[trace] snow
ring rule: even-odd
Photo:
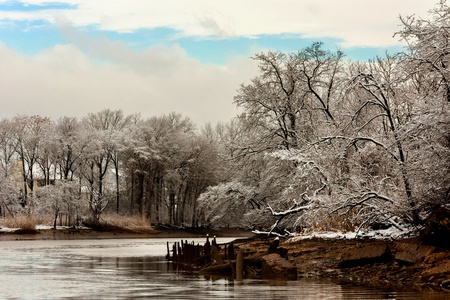
[[[22,229],[20,228],[0,228],[0,233],[14,233],[12,232]],[[36,230],[50,230],[55,228],[53,226],[45,225],[37,225],[36,228]],[[59,230],[68,229],[72,229],[75,227],[71,226],[57,226],[56,229]],[[89,229],[91,228],[81,226],[77,226],[76,229],[81,229],[81,230],[85,229]]]
[[[38,230],[47,230],[54,229],[54,227],[53,226],[45,225],[37,225],[36,228]],[[56,229],[72,229],[75,227],[71,226],[56,226]],[[74,228],[79,229],[89,229],[91,228],[81,226],[77,226]]]
[[[411,231],[401,231],[393,227],[387,229],[366,231],[352,232],[341,232],[337,231],[319,232],[314,232],[306,234],[297,234],[290,239],[291,242],[294,242],[302,240],[315,238],[328,239],[350,239],[361,238],[384,239],[397,239],[409,237],[415,234]]]
[[[21,228],[0,228],[0,232],[4,233],[8,233],[13,232],[20,229]]]

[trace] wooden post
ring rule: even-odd
[[[174,243],[173,246],[173,261],[175,261],[176,263],[177,259],[177,252],[176,243]]]
[[[184,242],[185,241],[181,240],[181,246],[180,250],[181,249],[180,253],[181,259],[182,261],[186,261],[186,256]]]
[[[223,264],[223,261],[218,250],[216,245],[212,245],[214,246],[211,246],[211,250],[213,259],[216,260],[217,264]]]
[[[167,242],[167,258],[166,256],[167,260],[170,260],[170,253],[169,242]]]
[[[244,255],[243,250],[240,250],[237,255],[236,264],[236,279],[237,281],[241,281],[243,280],[244,264]]]
[[[229,260],[233,260],[235,259],[234,248],[234,244],[232,243],[231,242],[228,248],[228,258]]]
[[[204,246],[205,257],[206,259],[206,263],[209,263],[211,259],[211,247],[208,236],[207,234],[207,240]]]

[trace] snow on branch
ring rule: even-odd
[[[318,142],[314,143],[315,144],[323,143],[329,141],[338,139],[343,140],[349,141],[347,146],[346,149],[348,149],[355,145],[359,142],[368,142],[372,143],[386,151],[394,159],[399,162],[399,159],[391,152],[387,146],[380,142],[370,137],[356,137],[334,136],[327,136],[329,137],[324,137],[319,140]]]
[[[391,203],[392,204],[396,203],[392,199],[386,196],[382,195],[379,194],[373,191],[368,191],[358,195],[349,197],[345,202],[346,203],[342,205],[333,211],[332,213],[339,211],[346,208],[347,209],[347,213],[351,210],[359,206],[361,206],[365,205],[368,201],[376,199]]]
[[[251,232],[255,234],[257,234],[272,235],[274,235],[280,237],[293,237],[296,235],[286,230],[284,230],[285,234],[280,234],[276,232],[268,231],[263,231],[255,230]]]
[[[278,212],[279,211],[274,211],[272,207],[269,204],[267,208],[271,211],[272,216],[277,217],[278,217],[277,221],[272,225],[268,233],[266,234],[268,235],[272,234],[275,228],[277,228],[278,224],[287,216],[303,211],[311,209],[314,207],[313,202],[307,197],[306,193],[304,193],[300,196],[308,198],[309,203],[306,205],[302,205],[295,200],[294,199],[294,204],[288,209],[284,211]]]
[[[274,211],[270,205],[268,205],[268,208],[271,212],[272,216],[279,217],[284,217],[288,215],[294,214],[302,211],[311,209],[313,208],[313,204],[311,203],[307,205],[301,206],[297,206],[300,204],[296,203],[292,206],[292,207],[284,211],[278,212]]]

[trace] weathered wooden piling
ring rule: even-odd
[[[234,245],[232,241],[229,245],[227,253],[229,255],[227,255],[229,260],[233,260],[235,259],[234,250],[235,252],[234,247]]]
[[[166,258],[167,260],[171,260],[170,251],[169,242],[167,242],[167,253]]]
[[[181,265],[185,265],[189,267],[197,268],[200,274],[211,275],[233,276],[238,281],[242,281],[244,277],[257,278],[279,278],[295,279],[297,275],[297,269],[285,257],[287,250],[279,247],[279,240],[275,239],[264,252],[257,251],[252,255],[244,251],[242,246],[237,246],[233,243],[218,245],[215,237],[210,241],[207,235],[206,243],[202,245],[190,243],[186,240],[173,243],[172,248],[172,255],[170,252],[170,246],[167,242],[167,259]],[[244,253],[247,253],[246,258]],[[235,252],[237,250],[237,257]]]
[[[236,262],[236,279],[237,281],[241,281],[243,280],[244,270],[244,254],[242,250],[240,250],[237,255]]]
[[[212,257],[216,262],[218,264],[223,264],[223,261],[220,254],[218,249],[217,244],[211,247]]]
[[[207,234],[207,239],[205,244],[204,247],[204,251],[206,262],[207,263],[211,262],[211,244],[210,244],[208,235]]]

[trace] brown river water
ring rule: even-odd
[[[450,299],[450,293],[441,291],[407,289],[397,290],[389,288],[371,288],[338,283],[324,280],[300,279],[296,281],[273,281],[249,279],[239,282],[229,279],[204,277],[189,271],[181,270],[164,259],[167,241],[174,242],[180,239],[151,239],[73,240],[0,241],[0,299],[218,299],[367,299]],[[218,243],[232,241],[234,238],[218,238]],[[205,242],[197,239],[199,243]]]

